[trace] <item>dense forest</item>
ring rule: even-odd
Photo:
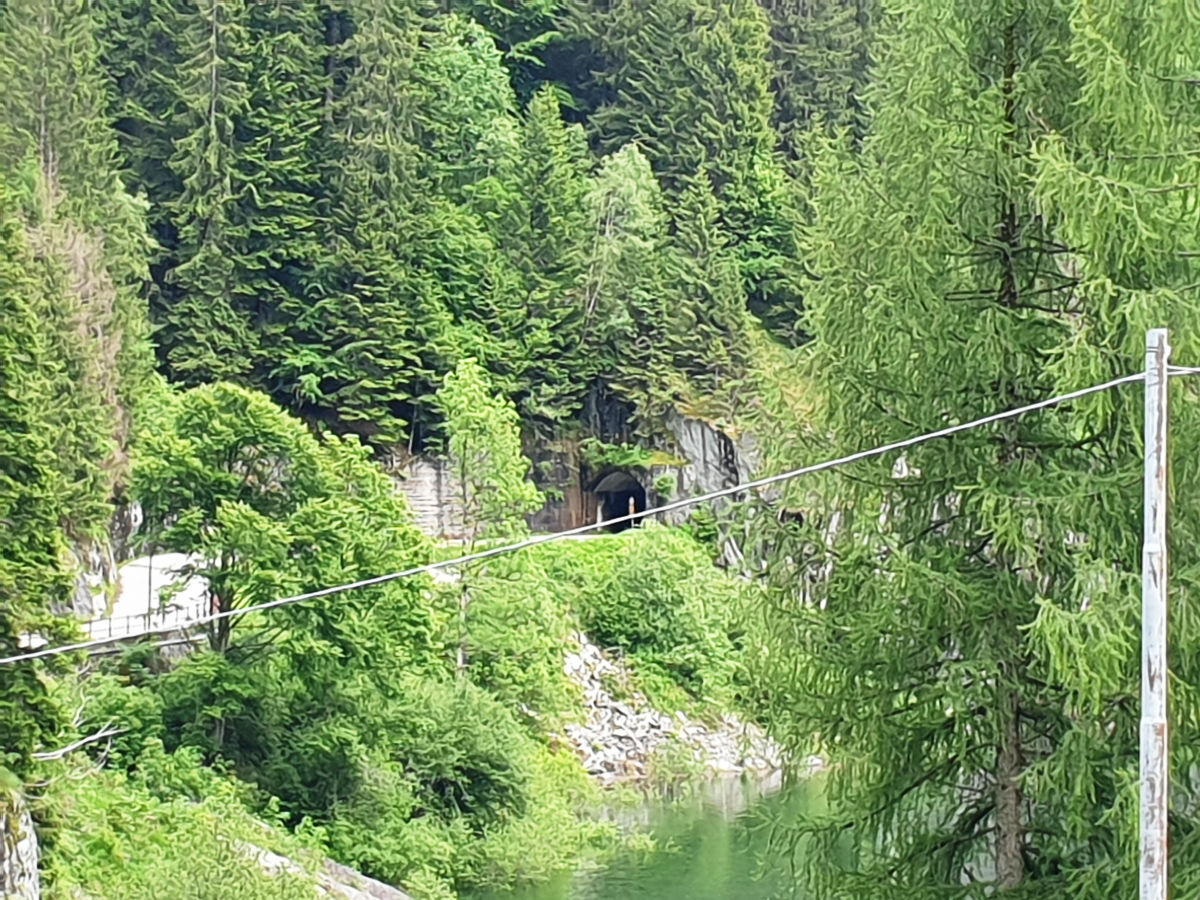
[[[331,857],[428,900],[535,880],[638,838],[583,814],[599,790],[558,737],[580,707],[562,656],[582,632],[620,654],[656,708],[756,721],[798,759],[812,751],[827,761],[821,813],[776,823],[777,849],[813,897],[1131,897],[1135,891],[1142,409],[1135,385],[835,470],[695,516],[688,525],[551,545],[462,567],[451,579],[410,578],[247,617],[237,609],[457,555],[421,532],[378,459],[397,447],[447,456],[464,502],[469,548],[522,537],[541,502],[525,451],[542,441],[587,437],[588,412],[601,403],[621,410],[633,435],[661,447],[666,416],[680,412],[756,442],[764,472],[782,471],[1050,398],[1140,370],[1147,327],[1170,327],[1176,363],[1200,365],[1200,16],[1186,0],[0,0],[0,658],[79,638],[74,598],[91,559],[114,542],[114,522],[137,523],[125,549],[192,554],[221,617],[192,654],[142,644],[99,659],[73,653],[0,666],[0,793],[34,812],[48,897],[311,897],[303,871],[270,874],[240,847],[263,846],[300,861]],[[1172,873],[1178,897],[1200,891],[1197,810],[1197,515],[1189,500],[1200,476],[1200,412],[1194,380],[1172,381]]]

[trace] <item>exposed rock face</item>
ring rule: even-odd
[[[58,611],[64,614],[69,612],[84,620],[89,620],[104,613],[107,603],[106,591],[119,580],[116,557],[107,543],[88,540],[75,543],[70,549],[73,569],[75,573],[75,587],[71,609]]]
[[[134,539],[142,523],[143,516],[140,504],[135,502],[120,505],[115,511],[110,521],[106,536],[100,539],[82,537],[73,541],[69,549],[70,557],[69,567],[75,576],[75,587],[70,605],[54,610],[61,615],[72,614],[86,621],[103,614],[108,604],[109,597],[119,581],[119,565],[131,557]]]
[[[582,688],[588,718],[583,724],[566,726],[564,738],[575,748],[588,772],[606,786],[622,781],[638,781],[646,778],[652,758],[672,741],[689,753],[696,767],[711,774],[767,773],[782,768],[783,751],[756,726],[728,715],[717,729],[689,719],[680,711],[671,716],[650,707],[645,697],[635,692],[628,701],[616,700],[605,685],[605,678],[623,679],[629,676],[621,664],[611,660],[582,634],[574,635],[580,650],[566,655],[565,673]]]
[[[0,790],[0,898],[7,900],[40,900],[40,881],[38,871],[38,847],[36,834],[28,809],[18,797]]]
[[[648,470],[632,469],[626,473],[639,481],[649,500],[649,511],[670,499],[708,493],[749,480],[759,463],[757,449],[750,435],[732,437],[708,423],[669,411],[661,423],[663,432],[651,447],[687,462],[682,467],[654,466]],[[524,450],[533,463],[533,480],[547,493],[544,507],[530,516],[529,525],[536,532],[557,532],[596,522],[599,499],[592,491],[592,483],[605,472],[587,472],[576,440],[557,440],[527,441]],[[445,460],[431,455],[412,455],[405,447],[393,447],[381,461],[407,497],[417,525],[428,535],[444,539],[459,539],[464,535],[463,512],[453,474]],[[610,400],[592,408],[585,418],[591,433],[607,442],[626,443],[636,440],[627,427],[632,410]],[[659,495],[654,484],[663,475],[677,482],[669,497]],[[688,509],[660,515],[668,524],[677,524],[688,519]]]
[[[464,535],[464,514],[452,473],[446,461],[433,456],[412,456],[398,448],[383,460],[384,469],[395,479],[406,496],[417,526],[428,535],[441,539],[461,539]]]
[[[705,422],[670,413],[663,422],[674,438],[680,454],[689,463],[679,471],[679,496],[690,496],[709,493],[749,481],[759,464],[757,451],[751,438],[747,434],[735,439]],[[681,515],[673,516],[672,521],[687,519],[687,511],[681,511]]]

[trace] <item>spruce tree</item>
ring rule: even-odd
[[[794,160],[803,154],[802,135],[813,126],[824,127],[850,126],[859,134],[867,123],[861,95],[867,79],[872,29],[881,14],[879,0],[761,0],[771,22],[771,60],[775,69],[772,90],[774,105],[773,123],[781,138],[785,152]]]
[[[246,8],[242,0],[197,0],[197,4],[178,8],[172,26],[177,35],[179,61],[173,105],[163,113],[179,124],[173,152],[166,163],[181,187],[177,195],[166,200],[173,240],[155,311],[159,351],[171,378],[187,383],[249,375],[258,357],[260,340],[253,298],[243,295],[244,271],[238,247],[238,205],[247,189],[237,166],[245,138],[238,129],[250,106],[249,67],[250,38],[246,25]]]
[[[719,225],[735,254],[747,297],[757,314],[769,319],[785,313],[794,321],[800,305],[797,289],[796,209],[777,150],[778,137],[772,127],[770,43],[766,14],[754,2],[705,0],[619,0],[602,8],[580,7],[572,17],[574,32],[597,48],[604,61],[595,78],[607,101],[591,115],[589,123],[601,148],[611,150],[635,139],[651,162],[668,196],[678,201],[697,177],[707,179],[718,202]]]
[[[8,189],[0,184],[0,518],[7,536],[0,544],[0,654],[6,657],[23,651],[19,638],[31,632],[53,637],[61,629],[50,615],[51,609],[66,602],[71,584],[60,562],[66,547],[61,524],[71,513],[67,503],[69,494],[54,447],[55,364],[39,308],[40,286],[35,263]],[[59,715],[36,664],[0,665],[0,773],[7,769],[23,775],[32,761],[31,753],[58,729]]]
[[[524,355],[528,361],[526,394],[522,406],[527,416],[552,422],[566,418],[577,411],[587,388],[595,360],[590,351],[582,346],[583,307],[577,290],[588,234],[586,199],[589,163],[586,140],[580,126],[564,124],[556,97],[545,88],[534,97],[525,115],[520,143],[520,176],[514,191],[519,212],[516,230],[500,242],[522,279],[526,316],[521,335]]]
[[[354,33],[341,50],[348,63],[344,90],[331,110],[331,153],[326,184],[332,237],[328,271],[314,310],[319,316],[323,349],[308,354],[309,365],[295,371],[305,401],[333,407],[346,427],[378,429],[377,439],[395,440],[422,415],[415,404],[432,391],[446,319],[440,281],[421,270],[420,250],[432,229],[424,153],[416,142],[418,104],[421,98],[412,70],[421,43],[420,5],[409,0],[357,0],[346,7]]]
[[[759,660],[777,728],[795,747],[814,740],[829,758],[828,810],[805,823],[804,868],[829,897],[975,897],[1006,890],[1020,896],[1104,897],[1135,894],[1142,410],[1134,385],[1078,403],[967,432],[796,484],[784,501],[806,510],[805,525],[770,526],[771,629]],[[1170,324],[1181,364],[1196,358],[1196,110],[1183,103],[1189,55],[1175,38],[1197,41],[1177,4],[994,1],[956,6],[917,1],[885,24],[878,71],[868,94],[874,122],[860,154],[836,139],[818,141],[806,259],[816,275],[807,295],[813,419],[782,450],[782,465],[825,459],[994,413],[1141,369],[1146,326]],[[1173,508],[1173,692],[1180,701],[1196,689],[1191,593],[1193,511],[1180,503]],[[1186,496],[1197,477],[1194,388],[1175,384],[1172,429],[1175,496]],[[1177,706],[1172,766],[1181,804],[1193,804],[1193,718]],[[1172,816],[1173,872],[1181,897],[1196,889],[1192,819]]]
[[[474,21],[454,15],[438,18],[427,26],[413,73],[422,101],[418,110],[419,142],[428,154],[429,172],[447,195],[455,199],[461,198],[460,189],[490,174],[493,161],[480,151],[506,119],[515,123],[515,98],[500,55],[488,33]]]
[[[322,198],[323,105],[326,99],[321,11],[315,0],[283,0],[247,5],[248,106],[238,126],[242,140],[235,161],[241,194],[230,227],[241,271],[235,289],[244,308],[253,312],[260,356],[255,362],[255,376],[277,400],[294,402],[302,394],[296,372],[297,362],[324,353],[324,320],[318,309],[316,273],[325,262],[321,238],[327,227],[319,205]]]
[[[561,0],[442,0],[443,7],[475,21],[484,27],[492,37],[503,54],[519,102],[526,103],[548,79],[543,54],[560,39],[557,20],[561,12]]]
[[[749,365],[746,329],[745,297],[736,259],[719,224],[719,205],[705,177],[691,179],[680,199],[673,236],[674,254],[672,274],[681,294],[678,304],[669,311],[667,342],[675,368],[686,375],[693,388],[688,399],[695,403],[701,396],[708,407],[701,414],[730,414],[735,403],[736,381]]]

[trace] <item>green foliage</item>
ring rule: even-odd
[[[407,568],[427,553],[427,541],[413,528],[405,500],[353,439],[327,438],[321,442],[263,395],[220,383],[183,392],[162,410],[161,419],[147,428],[137,455],[134,484],[145,511],[147,537],[160,546],[201,557],[193,572],[206,579],[214,608],[223,612],[277,598],[287,593]],[[414,604],[418,589],[411,582],[381,586],[353,597],[342,612],[363,614],[387,597],[386,622],[400,630],[396,637],[414,649],[432,627]],[[351,622],[331,620],[322,612],[302,610],[283,614],[316,628],[320,640],[343,652]],[[212,626],[212,645],[221,651],[229,648],[231,621],[223,618]]]
[[[0,20],[0,74],[7,87],[0,101],[0,168],[13,189],[5,203],[7,216],[17,214],[27,234],[30,251],[22,263],[41,322],[43,340],[56,362],[49,380],[54,401],[46,410],[54,451],[69,493],[63,524],[74,540],[97,536],[109,514],[108,497],[126,481],[125,452],[130,430],[130,409],[145,388],[149,370],[143,290],[147,278],[143,204],[124,193],[118,173],[117,143],[106,116],[108,84],[87,4],[73,0],[46,3],[9,3]]]
[[[753,0],[720,3],[713,0],[622,0],[599,9],[582,7],[572,20],[580,35],[594,44],[605,64],[598,68],[597,80],[609,97],[589,121],[601,145],[611,150],[636,139],[659,177],[668,196],[681,203],[673,217],[684,255],[694,255],[694,222],[706,231],[717,229],[730,250],[733,273],[710,271],[684,288],[690,312],[701,317],[715,305],[722,337],[736,346],[742,330],[723,316],[723,303],[741,310],[748,301],[759,311],[777,315],[798,313],[795,212],[776,148],[779,139],[771,125],[770,48],[767,17]],[[702,352],[710,349],[705,335],[699,345]]]
[[[1099,897],[1136,892],[1137,604],[1141,494],[1141,408],[1128,392],[1115,391],[1085,402],[923,445],[905,454],[903,476],[893,455],[792,486],[783,503],[806,512],[804,526],[759,515],[774,599],[760,617],[768,632],[748,654],[779,735],[792,747],[815,746],[831,760],[828,813],[803,823],[805,871],[823,897],[971,897],[1004,889],[1022,897]],[[1170,324],[1179,360],[1195,355],[1196,108],[1182,103],[1184,71],[1197,36],[1176,4],[1063,3],[997,2],[956,7],[916,1],[884,23],[870,106],[873,126],[859,153],[840,138],[814,140],[813,215],[804,253],[815,277],[806,297],[814,343],[804,362],[814,420],[773,451],[781,467],[828,458],[1028,403],[1140,368],[1146,326]],[[1195,407],[1188,387],[1176,386],[1173,411],[1173,490],[1186,494],[1195,477]],[[1175,506],[1172,605],[1187,610],[1193,568],[1191,511]],[[1185,709],[1197,679],[1189,615],[1182,613],[1173,632],[1172,691]],[[1173,774],[1189,804],[1193,716],[1174,717]],[[1172,868],[1180,884],[1194,878],[1193,823],[1172,819]],[[850,839],[858,857],[838,863],[831,849]]]
[[[30,256],[21,225],[11,214],[5,193],[0,193],[0,446],[0,520],[7,524],[9,535],[0,547],[0,653],[7,656],[20,652],[19,637],[28,632],[41,630],[62,636],[64,625],[55,626],[49,614],[51,605],[66,600],[71,585],[60,562],[65,544],[59,523],[68,512],[68,490],[57,464],[48,428],[53,394],[51,387],[55,367],[37,317],[38,284],[27,274]],[[38,744],[57,730],[59,714],[39,674],[37,665],[0,666],[0,766],[24,773]]]
[[[774,102],[773,123],[780,135],[786,153],[798,160],[804,155],[805,133],[814,127],[831,129],[850,126],[860,135],[867,125],[862,93],[867,81],[872,33],[882,15],[882,4],[874,0],[772,0],[763,3],[771,23],[771,60],[776,68],[772,88]]]
[[[575,710],[578,700],[577,693],[563,671],[563,655],[574,626],[561,596],[561,587],[538,559],[524,553],[492,560],[473,575],[469,648],[471,680],[491,693],[541,733]]]
[[[662,499],[671,499],[678,488],[678,476],[673,473],[666,473],[655,477],[653,484],[654,490]]]
[[[314,896],[315,880],[297,871],[267,871],[254,855],[262,850],[281,852],[300,863],[316,864],[298,841],[253,819],[239,799],[236,785],[211,778],[200,803],[181,796],[163,799],[148,790],[143,778],[128,778],[114,773],[84,773],[68,763],[56,765],[51,788],[41,803],[40,815],[49,821],[49,842],[42,866],[47,898],[64,898],[85,895],[117,900],[136,900],[150,896],[177,900],[202,897],[212,900],[298,900]],[[198,774],[205,772],[195,760],[182,764]]]
[[[585,632],[602,646],[619,648],[644,664],[659,668],[696,698],[719,698],[730,689],[737,667],[726,624],[740,587],[714,568],[706,554],[688,539],[651,528],[639,539],[631,540],[599,582],[578,596],[578,611]]]
[[[609,444],[589,436],[580,442],[580,456],[592,471],[600,471],[608,467],[624,469],[635,468],[647,469],[654,464],[655,452],[641,446],[622,443],[618,445]]]
[[[659,13],[635,3],[580,20],[560,34],[557,2],[454,2],[435,12],[419,0],[357,0],[336,4],[97,0],[77,28],[98,27],[100,43],[85,51],[102,61],[116,88],[98,83],[86,96],[108,101],[132,187],[145,194],[158,249],[140,248],[139,266],[151,257],[154,287],[149,295],[162,367],[172,380],[191,385],[226,379],[261,390],[310,419],[382,444],[427,444],[437,429],[436,390],[461,358],[477,357],[534,428],[551,431],[578,417],[590,390],[612,390],[653,416],[686,395],[725,386],[743,360],[740,310],[746,303],[796,312],[793,214],[771,127],[767,19],[748,1],[729,8],[683,0]],[[712,264],[696,254],[691,205],[668,217],[662,191],[677,201],[694,181],[713,194],[703,228],[720,230],[726,248]],[[692,12],[712,28],[680,28],[683,56],[703,63],[660,72],[663,61],[678,57],[646,22],[671,23]],[[595,111],[571,90],[584,90],[594,63],[601,63],[603,85],[646,85]],[[588,118],[608,157],[597,165],[580,118]],[[664,104],[646,104],[660,81],[674,86]],[[96,145],[112,156],[111,130]]]
[[[602,851],[616,846],[619,841],[617,826],[611,822],[580,821],[580,811],[594,805],[600,799],[598,789],[579,765],[574,753],[567,749],[538,748],[531,760],[530,794],[537,801],[526,816],[510,820],[495,828],[489,829],[481,841],[468,847],[462,858],[467,865],[466,874],[461,880],[465,886],[484,888],[542,882],[555,874],[572,868],[585,851]]]
[[[664,708],[675,708],[691,700],[729,702],[742,678],[735,651],[733,622],[747,588],[714,567],[704,548],[682,533],[648,525],[619,535],[522,551],[541,566],[550,582],[567,599],[584,632],[599,645],[628,655],[648,696],[662,698]]]
[[[519,417],[512,403],[493,394],[485,372],[473,358],[462,361],[446,379],[437,399],[446,421],[447,449],[456,478],[472,543],[479,535],[500,536],[522,531],[522,516],[536,510],[542,502],[537,489],[528,479],[530,464],[522,452]]]

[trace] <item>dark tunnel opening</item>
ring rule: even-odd
[[[597,497],[598,520],[602,522],[647,512],[647,496],[645,488],[632,476],[624,472],[611,472],[600,479],[591,490]],[[618,533],[640,523],[640,517],[630,520],[613,522],[605,529],[612,533]]]

